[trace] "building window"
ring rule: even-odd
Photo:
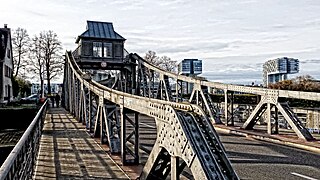
[[[121,44],[115,44],[115,57],[122,57],[122,48]]]
[[[96,57],[102,57],[102,43],[100,42],[93,42],[93,56]]]
[[[81,55],[88,56],[93,56],[93,44],[92,42],[88,42],[84,41],[82,42],[81,51]]]
[[[7,49],[7,57],[10,58],[11,54],[11,53],[10,49]]]
[[[8,95],[8,87],[9,86],[5,85],[5,97],[9,96]]]
[[[104,52],[103,50],[104,54],[103,52],[103,57],[107,57],[111,58],[112,56],[112,43],[103,43],[103,48]]]
[[[11,78],[12,75],[11,68],[9,68],[6,64],[5,66],[5,70],[4,74],[5,72],[5,77]]]

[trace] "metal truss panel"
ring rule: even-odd
[[[285,119],[289,124],[298,136],[300,138],[306,140],[314,140],[313,136],[310,133],[302,124],[302,123],[294,113],[288,105],[283,103],[284,104],[278,103],[276,105],[279,110],[284,117]]]
[[[203,91],[201,86],[197,84],[196,84],[193,89],[192,93],[189,100],[190,103],[196,104],[200,106],[208,116],[211,120],[213,124],[221,124],[222,122],[219,115],[218,110],[218,109],[214,104],[209,94],[208,93]]]
[[[120,109],[114,104],[109,103],[104,105],[104,118],[107,131],[108,142],[109,144],[111,153],[119,153],[121,152],[120,135],[121,128],[120,127]]]
[[[245,129],[253,129],[254,125],[256,124],[258,120],[266,110],[266,104],[267,104],[265,100],[265,97],[262,97],[261,101],[259,103],[252,112],[249,117],[243,125],[242,128]]]
[[[320,93],[312,92],[293,91],[281,90],[273,90],[265,88],[255,87],[240,86],[238,85],[226,84],[217,82],[203,81],[195,79],[191,77],[180,75],[162,70],[155,66],[150,64],[143,59],[138,54],[134,53],[135,54],[131,54],[131,58],[135,59],[136,61],[140,62],[146,67],[151,70],[155,71],[172,78],[175,79],[190,83],[193,83],[203,85],[208,87],[213,88],[231,91],[245,93],[260,95],[266,95],[268,92],[273,91],[277,93],[278,97],[282,97],[298,99],[312,100],[316,101],[320,101]]]

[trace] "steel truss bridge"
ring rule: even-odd
[[[262,115],[266,113],[268,134],[278,133],[278,113],[281,113],[287,122],[291,126],[298,137],[307,141],[314,139],[290,108],[287,103],[279,101],[281,97],[320,101],[320,93],[279,90],[274,90],[256,87],[251,87],[203,81],[165,71],[146,62],[139,55],[131,53],[126,57],[125,61],[137,65],[137,67],[124,69],[120,72],[111,88],[104,86],[92,80],[88,74],[81,71],[71,52],[67,52],[64,79],[64,98],[65,106],[79,121],[86,125],[87,129],[96,137],[100,137],[100,143],[109,145],[111,153],[121,153],[122,164],[139,164],[139,114],[146,115],[155,119],[157,130],[157,139],[141,174],[141,179],[164,179],[171,173],[171,179],[178,179],[184,167],[188,166],[195,179],[239,179],[232,167],[224,149],[212,124],[226,123],[224,125],[233,125],[233,97],[235,92],[251,94],[260,96],[260,101],[244,124],[242,129],[252,129]],[[218,115],[218,107],[209,94],[208,88],[223,90],[225,99],[224,105],[225,115],[224,123]],[[186,102],[184,98],[183,83],[193,83],[193,90],[190,97]],[[175,82],[175,89],[170,82]],[[126,128],[129,123],[133,128]]]

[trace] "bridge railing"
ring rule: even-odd
[[[39,142],[41,137],[43,124],[48,104],[48,100],[46,100],[27,129],[24,133],[7,158],[0,168],[0,180],[23,179],[32,179],[33,172],[34,170],[37,157],[39,148]]]

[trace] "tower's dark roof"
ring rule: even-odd
[[[113,24],[109,22],[90,21],[87,21],[87,30],[79,36],[78,37],[76,41],[77,44],[79,42],[80,38],[84,37],[91,38],[112,39],[119,40],[125,40],[125,38],[124,38],[116,32],[114,31]]]

